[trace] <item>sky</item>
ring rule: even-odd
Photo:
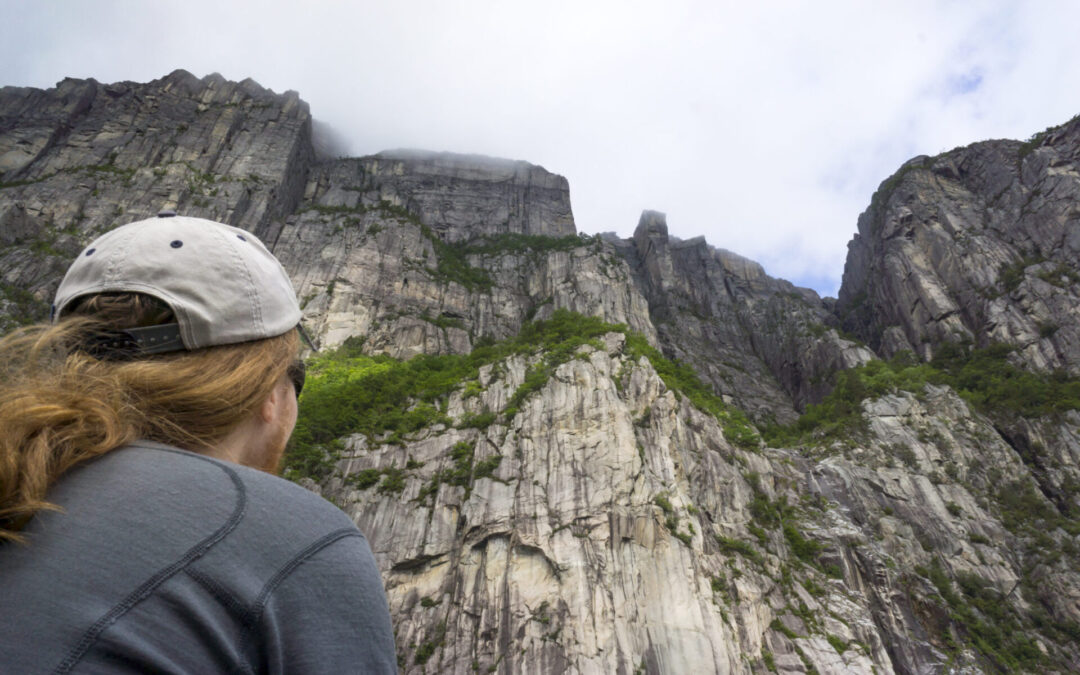
[[[297,90],[319,119],[344,138],[350,156],[403,147],[470,153],[529,161],[568,178],[578,231],[631,235],[644,208],[665,212],[670,234],[684,239],[703,235],[709,243],[758,261],[769,274],[835,297],[841,280],[848,242],[876,187],[910,158],[996,137],[1022,139],[1080,113],[1080,59],[1074,47],[1080,4],[1074,0],[997,0],[635,1],[399,0],[351,1],[0,0],[0,85],[50,87],[65,77],[148,82],[181,67],[200,77],[217,71],[230,80],[250,78],[275,91]]]

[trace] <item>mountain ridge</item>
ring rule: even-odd
[[[361,158],[326,159],[300,96],[178,71],[147,84],[65,80],[51,91],[0,88],[0,331],[42,316],[67,263],[95,235],[165,207],[242,226],[262,237],[286,266],[304,308],[304,323],[320,344],[290,455],[290,477],[338,503],[369,536],[387,587],[402,672],[1069,672],[1080,665],[1080,395],[1074,392],[1080,355],[1077,251],[1080,247],[1080,124],[1074,120],[1023,142],[986,142],[908,162],[883,183],[860,219],[836,301],[766,275],[759,264],[698,239],[673,239],[663,214],[646,210],[631,238],[578,234],[565,178],[523,161],[478,162],[469,156],[391,151]],[[384,411],[377,422],[355,422],[353,404]]]

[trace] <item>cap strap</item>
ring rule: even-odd
[[[161,325],[127,329],[123,332],[127,333],[138,345],[142,354],[155,354],[182,350],[186,348],[181,339],[179,324],[172,323]]]
[[[110,360],[128,360],[147,355],[184,350],[185,346],[182,341],[178,323],[144,327],[137,327],[120,330],[103,331],[95,334],[84,343],[82,349],[96,358]]]

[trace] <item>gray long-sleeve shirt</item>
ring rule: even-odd
[[[0,673],[54,672],[275,673],[396,673],[392,630],[381,580],[367,541],[346,515],[319,497],[291,483],[257,471],[155,443],[140,442],[81,465],[64,476],[49,492],[48,498],[64,511],[37,513],[26,530],[28,545],[0,544]]]

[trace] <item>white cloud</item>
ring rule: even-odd
[[[713,244],[761,261],[769,272],[835,295],[849,238],[874,189],[906,159],[986,138],[1025,136],[1080,112],[1080,60],[1073,58],[1071,30],[1080,15],[1074,2],[863,2],[572,2],[520,3],[471,0],[375,2],[165,2],[29,3],[0,0],[0,61],[6,64],[3,84],[48,86],[65,76],[146,81],[183,67],[200,76],[215,70],[234,80],[249,76],[274,90],[297,89],[317,116],[347,135],[358,154],[401,146],[483,153],[528,160],[569,178],[579,229],[631,233],[643,207],[666,211],[671,233],[686,238],[702,234]]]

